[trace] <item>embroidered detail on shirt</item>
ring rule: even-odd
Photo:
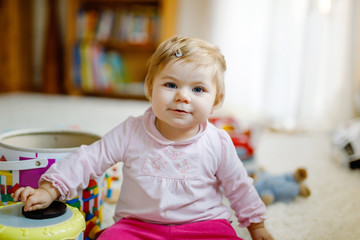
[[[151,159],[151,163],[153,168],[156,173],[160,172],[161,170],[165,169],[165,165],[168,163],[166,161],[162,160],[160,156],[159,156],[155,159]]]
[[[180,151],[172,151],[169,149],[165,149],[164,152],[168,158],[172,159],[170,160],[175,160],[179,158],[180,156],[184,155],[184,152]]]
[[[177,149],[171,146],[167,146],[161,151],[150,151],[145,161],[142,173],[152,176],[168,178],[179,179],[198,179],[199,177],[198,173],[199,169],[199,159],[198,152],[194,149]]]
[[[176,167],[177,169],[185,179],[186,177],[186,175],[188,171],[190,168],[186,159],[182,160],[176,164]]]

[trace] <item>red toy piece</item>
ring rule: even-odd
[[[226,130],[229,134],[236,149],[237,153],[239,157],[242,161],[246,160],[250,160],[253,158],[254,152],[254,148],[252,144],[252,130],[248,128],[244,129],[244,126],[242,129],[239,123],[234,118],[230,117],[213,117],[208,120],[217,127]]]

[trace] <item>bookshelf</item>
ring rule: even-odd
[[[31,11],[27,11],[27,9],[32,9],[33,5],[32,1],[10,0],[0,0],[0,27],[1,31],[0,44],[0,93],[6,92],[23,91],[29,91],[33,90],[32,81],[31,77],[33,73],[31,68],[32,52],[32,20],[33,16]]]
[[[65,47],[65,87],[68,94],[75,95],[88,95],[140,99],[145,99],[143,84],[146,72],[146,62],[160,42],[170,37],[175,33],[176,23],[176,12],[177,0],[68,0],[67,5],[68,13],[67,17]]]

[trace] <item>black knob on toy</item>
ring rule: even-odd
[[[24,209],[24,207],[22,207],[22,213],[26,218],[33,219],[45,219],[58,217],[62,215],[66,212],[66,204],[63,203],[58,201],[55,201],[51,203],[47,208],[33,211],[29,211],[25,212]]]

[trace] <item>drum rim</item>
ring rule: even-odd
[[[0,225],[0,239],[18,239],[41,240],[54,240],[71,239],[71,238],[75,239],[84,231],[86,226],[84,217],[78,208],[73,207],[67,204],[67,207],[73,211],[73,215],[68,221],[64,222],[50,226],[42,227],[27,228],[21,227],[16,227]],[[51,228],[51,232],[56,234],[43,234],[45,230]],[[26,236],[24,236],[24,229],[26,229]],[[5,207],[7,206],[0,206],[0,209]],[[23,204],[21,203],[15,203],[18,204]],[[63,230],[66,229],[66,231]]]
[[[100,135],[90,132],[78,130],[70,129],[44,129],[39,128],[35,129],[26,129],[14,130],[6,132],[0,134],[0,147],[7,149],[23,152],[27,152],[48,153],[68,153],[74,151],[80,147],[60,148],[39,148],[19,147],[4,143],[3,141],[7,138],[26,135],[45,134],[63,134],[82,135],[96,138],[101,139]]]

